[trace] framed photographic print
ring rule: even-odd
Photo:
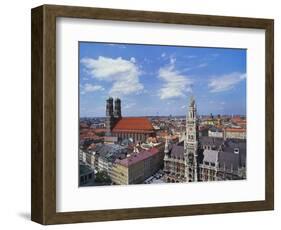
[[[273,19],[264,19],[138,11],[51,5],[43,5],[32,10],[32,211],[31,219],[42,224],[52,224],[162,217],[251,211],[270,210],[274,209],[274,83],[273,66],[274,62]]]

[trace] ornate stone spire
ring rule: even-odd
[[[191,96],[190,99],[190,105],[188,106],[193,107],[195,106],[195,101],[194,96]]]
[[[196,107],[195,100],[193,96],[190,97],[190,98],[188,110],[187,119],[192,119],[190,120],[196,119]]]
[[[198,181],[198,174],[197,176],[198,170],[197,160],[198,154],[198,135],[197,114],[195,100],[193,96],[190,97],[190,98],[188,110],[186,118],[186,129],[185,150],[185,156],[186,174],[186,178],[188,182]]]

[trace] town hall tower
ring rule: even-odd
[[[199,145],[198,142],[199,136],[197,118],[197,113],[195,101],[193,97],[191,97],[188,109],[186,120],[186,137],[184,149],[185,167],[186,178],[187,182],[191,182],[198,181],[198,149]]]

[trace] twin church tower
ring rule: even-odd
[[[106,100],[106,133],[108,136],[111,135],[111,131],[114,125],[118,120],[122,118],[121,109],[121,100],[118,98],[117,97],[114,101],[112,97],[111,97]]]

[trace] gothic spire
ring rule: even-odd
[[[193,94],[190,98],[190,105],[188,106],[193,107],[195,106],[195,100]]]

